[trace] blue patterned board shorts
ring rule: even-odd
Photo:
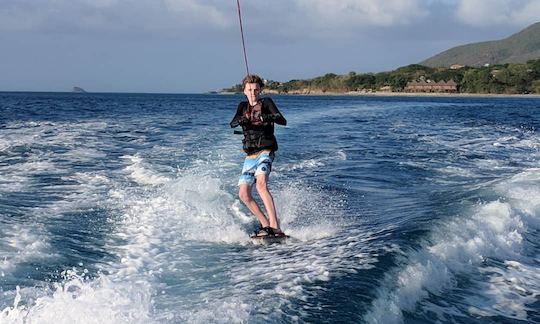
[[[271,167],[275,156],[273,152],[268,150],[264,150],[251,155],[246,156],[243,167],[241,176],[239,180],[238,185],[245,184],[252,185],[256,182],[256,177],[263,174],[269,175],[271,171]]]

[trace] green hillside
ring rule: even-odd
[[[267,92],[283,94],[323,94],[359,92],[367,93],[381,91],[404,92],[409,82],[423,80],[433,82],[444,82],[452,80],[457,84],[457,92],[464,93],[535,94],[540,94],[540,58],[523,64],[519,63],[509,63],[478,67],[467,66],[459,69],[437,68],[431,68],[426,66],[415,64],[408,65],[389,72],[369,73],[360,74],[353,72],[343,75],[329,73],[312,79],[298,80],[291,80],[286,82],[268,81],[265,88]],[[223,89],[224,92],[242,93],[242,85],[238,84],[232,87]]]
[[[451,92],[468,93],[521,94],[540,94],[540,23],[536,23],[519,32],[503,40],[486,42],[464,45],[450,49],[420,63],[401,67],[393,71],[360,74],[355,72],[351,72],[345,75],[330,73],[310,79],[298,80],[291,80],[286,82],[268,81],[266,85],[266,91],[283,94],[304,94],[389,92],[416,92],[414,82],[431,83],[445,83],[451,81],[455,84]],[[239,84],[222,91],[241,93],[243,88]],[[427,91],[438,91],[433,89]]]
[[[498,64],[487,67],[473,67],[467,66],[459,69],[441,68],[433,68],[415,64],[401,67],[393,71],[385,72],[360,74],[353,72],[343,75],[339,75],[331,73],[310,79],[298,80],[291,80],[286,82],[268,81],[265,88],[267,92],[283,94],[314,94],[359,92],[366,93],[383,91],[404,92],[409,82],[419,81],[439,82],[454,81],[457,86],[457,92],[462,93],[524,94],[540,94],[540,58],[523,64],[517,63]],[[223,89],[224,92],[242,93],[242,86],[238,84],[232,87]]]
[[[419,64],[431,67],[449,67],[454,64],[470,66],[482,66],[486,64],[523,63],[531,60],[540,58],[540,22],[534,24],[515,34],[507,38],[500,40],[475,43],[454,47],[421,62]]]

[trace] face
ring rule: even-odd
[[[245,87],[244,88],[244,93],[245,95],[248,99],[251,104],[254,104],[258,99],[261,92],[260,84],[256,83],[246,83]]]

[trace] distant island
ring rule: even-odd
[[[265,92],[280,94],[353,94],[384,93],[448,93],[481,94],[540,94],[540,23],[536,23],[503,40],[478,43],[459,46],[443,52],[419,63],[405,66],[392,71],[376,73],[362,73],[350,72],[344,76],[331,73],[310,79],[281,82],[270,80],[266,81]],[[238,84],[232,87],[223,89],[221,93],[242,93],[242,86]]]
[[[83,88],[79,87],[75,87],[77,86],[73,87],[72,92],[77,93],[86,93],[86,92]]]

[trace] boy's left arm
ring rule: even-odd
[[[272,122],[285,126],[287,123],[286,119],[283,116],[279,111],[277,107],[271,98],[265,98],[264,101],[269,113],[261,115],[262,121],[265,122]]]

